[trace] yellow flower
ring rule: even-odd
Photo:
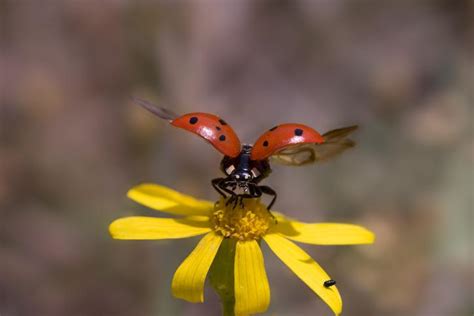
[[[340,314],[342,309],[342,301],[336,286],[324,287],[324,282],[331,279],[323,269],[303,250],[291,241],[320,245],[348,245],[373,243],[374,239],[373,233],[360,226],[334,223],[304,223],[289,219],[274,212],[277,222],[258,199],[245,199],[243,208],[226,207],[223,199],[216,203],[196,199],[165,187],[153,184],[142,184],[131,189],[127,196],[136,202],[153,209],[179,216],[175,218],[161,218],[136,216],[117,219],[108,227],[114,239],[143,240],[184,238],[200,235],[204,235],[196,247],[175,272],[172,283],[173,296],[192,302],[204,302],[204,286],[207,274],[223,240],[229,238],[236,239],[234,269],[234,283],[235,305],[234,310],[236,315],[245,315],[267,311],[270,300],[270,291],[259,242],[262,238],[274,253],[313,291],[329,306],[336,315]]]

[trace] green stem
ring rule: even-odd
[[[234,316],[235,295],[234,290],[234,260],[235,256],[236,240],[231,238],[225,238],[222,243],[210,268],[209,275],[210,283],[220,298],[223,310],[223,316]]]

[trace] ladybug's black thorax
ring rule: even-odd
[[[244,145],[240,154],[238,157],[238,163],[236,172],[239,172],[243,174],[245,173],[249,173],[251,170],[251,158],[250,160],[251,153],[251,149],[252,147],[248,145]]]

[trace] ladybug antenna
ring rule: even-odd
[[[159,107],[148,101],[139,98],[133,97],[132,98],[133,102],[143,107],[152,113],[163,119],[170,121],[174,120],[179,116],[172,111],[161,107]]]

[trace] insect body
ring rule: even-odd
[[[336,283],[336,281],[332,279],[328,280],[323,283],[324,287],[329,288],[332,286],[334,286]]]
[[[216,190],[225,198],[227,193],[232,197],[226,201],[229,203],[233,202],[235,206],[239,201],[242,206],[243,198],[249,198],[260,197],[263,193],[273,196],[272,200],[268,206],[268,210],[272,206],[276,198],[276,193],[271,187],[259,185],[259,182],[268,176],[271,172],[270,164],[267,159],[255,160],[250,158],[253,151],[252,146],[245,144],[237,157],[233,158],[225,155],[221,162],[221,169],[227,177],[213,179],[212,184]]]
[[[264,194],[270,195],[272,199],[267,208],[271,208],[276,200],[277,194],[273,189],[259,183],[271,173],[270,160],[286,165],[299,166],[315,162],[324,161],[337,155],[356,144],[346,136],[357,129],[357,126],[351,126],[330,131],[322,135],[312,128],[302,124],[291,123],[278,125],[272,128],[259,137],[253,146],[247,144],[241,145],[239,138],[234,131],[224,120],[213,114],[196,112],[179,116],[166,109],[158,107],[147,101],[135,98],[134,101],[158,116],[169,121],[172,125],[181,128],[198,135],[206,140],[224,156],[221,162],[221,169],[225,177],[213,179],[212,184],[218,193],[226,198],[230,196],[226,203],[242,204],[243,198],[255,198],[260,197]]]

